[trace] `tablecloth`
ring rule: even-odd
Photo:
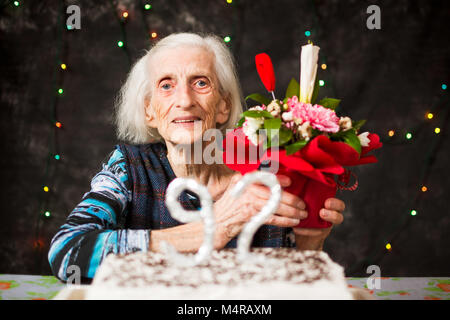
[[[375,299],[388,300],[450,300],[450,277],[441,277],[437,278],[433,277],[381,277],[378,288],[369,289],[370,286],[377,284],[372,280],[368,283],[367,278],[346,278],[349,288],[365,288]],[[6,274],[0,274],[0,300],[46,300],[54,298],[66,285],[53,276],[26,275]]]

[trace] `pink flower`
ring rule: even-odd
[[[339,119],[334,111],[319,105],[313,105],[299,102],[294,96],[290,101],[288,99],[288,104],[291,108],[294,119],[298,119],[302,122],[308,121],[312,127],[319,130],[323,132],[332,132],[334,133],[339,131]]]
[[[289,108],[289,110],[292,110],[293,106],[294,108],[295,106],[298,102],[298,97],[296,96],[291,97],[293,98],[288,98],[287,103],[287,104]]]

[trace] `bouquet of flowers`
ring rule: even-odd
[[[351,176],[356,177],[347,167],[377,162],[376,157],[367,153],[382,146],[378,134],[359,131],[366,120],[354,121],[346,116],[338,116],[336,110],[341,100],[333,98],[324,98],[318,101],[319,83],[316,76],[319,47],[312,44],[302,46],[300,81],[290,80],[284,100],[277,100],[274,95],[275,83],[275,75],[270,57],[264,53],[256,55],[255,60],[258,73],[265,87],[273,97],[269,98],[260,94],[251,94],[246,99],[251,99],[261,104],[245,111],[233,131],[228,132],[223,142],[223,153],[224,163],[230,168],[244,174],[251,171],[269,167],[272,173],[289,176],[292,182],[285,190],[300,197],[305,201],[308,212],[308,218],[301,221],[298,227],[313,228],[325,228],[331,225],[319,217],[319,212],[327,198],[336,196],[337,189],[355,190],[357,186],[357,179],[353,186],[349,186]]]

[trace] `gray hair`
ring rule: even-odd
[[[235,65],[234,59],[230,51],[220,38],[214,35],[202,35],[191,33],[175,33],[164,38],[159,41],[142,56],[133,66],[127,78],[118,95],[115,105],[115,124],[117,128],[117,138],[123,141],[134,144],[140,144],[161,141],[162,139],[157,130],[148,126],[145,120],[145,111],[146,101],[150,100],[151,93],[150,78],[151,71],[149,65],[152,57],[162,50],[175,48],[181,46],[191,46],[204,48],[212,53],[215,57],[215,70],[220,85],[219,90],[221,94],[231,105],[230,115],[228,121],[217,128],[224,133],[226,129],[233,128],[238,120],[243,110],[243,106],[244,102]]]

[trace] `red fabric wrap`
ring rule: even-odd
[[[355,149],[343,142],[335,142],[323,135],[318,136],[311,140],[305,147],[293,154],[288,156],[284,149],[279,150],[275,148],[266,150],[263,155],[255,156],[257,147],[250,143],[240,127],[228,134],[224,140],[224,163],[230,168],[244,174],[256,170],[263,161],[278,162],[278,168],[277,175],[285,175],[291,178],[291,185],[283,189],[293,194],[304,200],[308,213],[308,217],[300,222],[297,227],[310,228],[326,228],[332,226],[329,222],[322,220],[319,215],[319,211],[324,207],[325,200],[336,195],[337,185],[334,178],[345,174],[344,166],[351,166],[377,162],[376,158],[372,155],[367,156],[367,152],[382,147],[378,135],[369,133],[370,145],[362,148],[361,157]],[[226,159],[226,154],[232,150],[235,155],[234,160]],[[245,149],[244,153],[237,151]],[[250,150],[254,152],[251,157]],[[234,139],[234,144],[229,142]]]

